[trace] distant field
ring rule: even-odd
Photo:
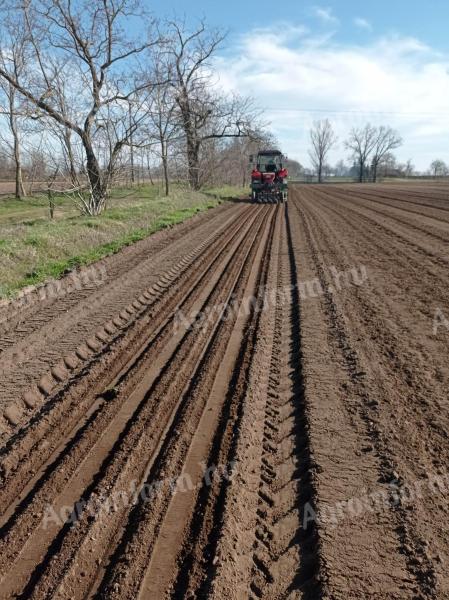
[[[15,188],[15,181],[0,181],[0,196],[14,194]],[[48,187],[46,182],[33,182],[33,191],[37,192],[38,191],[44,190]],[[29,190],[29,184],[25,181],[25,188],[28,194]]]
[[[408,178],[404,177],[403,178],[397,177],[383,177],[379,178],[378,184],[385,183],[396,183],[414,185],[424,184],[427,185],[449,183],[449,177],[437,177],[437,178],[430,176],[417,176]],[[325,177],[323,183],[330,184],[350,183],[357,184],[359,183],[356,178],[350,177],[340,177]],[[311,177],[309,178],[290,178],[290,182],[297,183],[317,183],[317,177]],[[377,185],[371,182],[363,182],[366,184]]]
[[[0,181],[0,195],[14,194],[15,185],[13,181]]]
[[[80,216],[74,205],[67,198],[56,198],[54,219],[50,220],[47,200],[45,196],[17,200],[13,198],[0,198],[0,297],[9,297],[25,286],[41,282],[50,277],[58,277],[68,270],[97,260],[149,235],[158,230],[181,222],[195,214],[214,206],[224,199],[242,195],[242,189],[229,187],[216,189],[205,192],[195,192],[175,187],[167,199],[158,186],[148,185],[140,188],[115,190],[107,210],[99,217],[92,218]]]
[[[25,180],[24,183],[25,190],[28,195],[36,194],[40,192],[45,192],[48,187],[48,181],[34,181],[31,185],[31,183]],[[12,180],[0,180],[0,196],[6,196],[13,195],[15,191],[15,182]],[[60,181],[53,185],[59,189],[64,189],[71,186],[67,186],[67,182]],[[125,185],[124,180],[119,183]],[[31,187],[32,189],[32,194],[31,191]]]

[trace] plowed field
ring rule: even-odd
[[[84,598],[339,599],[449,599],[449,360],[449,186],[429,185],[295,186],[286,205],[256,205],[244,202],[228,203],[136,244],[81,273],[67,276],[60,284],[43,287],[0,309],[0,598]]]

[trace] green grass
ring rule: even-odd
[[[51,278],[58,278],[73,269],[96,261],[146,237],[159,230],[177,225],[195,214],[217,205],[223,200],[238,195],[236,188],[216,189],[212,192],[195,192],[174,186],[169,197],[165,197],[158,186],[146,186],[136,189],[118,189],[113,191],[108,207],[102,215],[94,218],[80,216],[70,200],[59,197],[56,201],[55,218],[50,221],[46,198],[31,198],[20,201],[8,198],[0,200],[0,298],[11,297],[24,287],[43,282]]]
[[[238,186],[233,186],[227,185],[222,187],[210,188],[205,188],[205,193],[213,197],[230,200],[240,198],[246,198],[250,195],[250,190],[249,185],[244,187]]]

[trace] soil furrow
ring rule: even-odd
[[[100,565],[91,565],[83,571],[80,565],[80,556],[89,557],[89,549],[95,548],[96,555],[102,559],[126,515],[132,508],[130,501],[120,503],[120,499],[133,487],[144,481],[158,447],[166,436],[170,437],[174,429],[173,418],[181,405],[182,391],[196,369],[210,328],[215,326],[217,316],[204,332],[194,329],[185,333],[181,340],[174,339],[175,348],[172,357],[161,355],[162,371],[158,374],[149,370],[141,382],[132,379],[117,391],[127,397],[127,404],[138,404],[136,411],[130,415],[124,429],[117,432],[119,436],[90,485],[79,499],[91,504],[99,501],[103,509],[113,503],[113,509],[100,511],[99,517],[93,522],[87,509],[82,510],[75,526],[65,525],[54,538],[60,549],[57,558],[47,561],[54,548],[50,548],[41,564],[31,576],[27,589],[32,585],[36,592],[70,597],[75,583],[79,578],[80,568],[84,574],[76,586],[87,591]],[[247,256],[247,248],[260,226],[260,217],[253,226],[251,235],[244,235],[230,248],[223,261],[223,268],[217,278],[211,278],[203,303],[214,305],[219,305],[224,294],[228,294],[227,287],[241,267],[241,260]],[[134,388],[132,395],[128,396],[130,387]],[[120,504],[116,509],[114,502]]]
[[[91,422],[87,424],[87,436],[81,438],[75,446],[76,452],[71,452],[72,448],[72,443],[67,447],[63,453],[62,459],[57,464],[57,470],[56,477],[61,473],[59,486],[64,485],[70,470],[75,468],[75,466],[80,468],[81,486],[88,470],[84,464],[79,465],[75,456],[84,457],[86,449],[85,443],[92,444],[93,441],[98,440],[99,433],[107,431],[106,424],[112,419],[114,412],[114,406],[117,406],[117,411],[123,402],[123,399],[126,398],[126,403],[118,414],[119,417],[131,419],[130,411],[133,405],[133,400],[135,405],[138,404],[138,400],[126,396],[126,389],[130,388],[129,382],[125,381],[124,390],[117,390],[117,396],[112,399],[112,407],[106,404],[103,413],[99,411],[98,416],[104,419],[99,418],[98,421],[94,420],[90,429]],[[204,294],[211,293],[207,289],[216,286],[218,281],[224,276],[229,277],[229,274],[224,267],[234,256],[233,248],[238,247],[242,242],[246,242],[247,235],[245,229],[233,246],[230,247],[222,261],[222,265],[218,272],[217,277],[210,278],[210,272],[209,270],[206,290],[202,292],[204,299]],[[25,503],[26,509],[25,514],[21,517],[24,522],[23,527],[32,528],[33,524],[38,524],[42,517],[42,508],[44,505],[44,499],[39,503],[39,495],[33,495],[33,502],[29,505]],[[155,377],[157,374],[157,364],[165,367],[164,360],[166,361],[170,353],[165,348],[160,346],[154,350],[160,354],[160,361],[155,361],[151,356],[151,352],[146,358],[146,363],[139,367],[145,372],[145,378],[151,380],[151,376]],[[184,331],[181,329],[177,336],[173,334],[173,327],[169,328],[167,341],[176,349],[179,345],[184,333],[188,336],[189,332]],[[48,488],[47,501],[51,500],[51,494],[55,492],[58,488],[57,483],[50,481],[47,486],[43,486],[44,490]],[[95,474],[95,466],[101,458],[102,454],[98,455],[94,454],[95,460],[90,457],[91,466],[90,469]],[[13,537],[17,542],[21,539],[15,527],[4,540],[7,545],[8,537]],[[69,491],[72,500],[78,500],[78,497],[73,498],[73,495],[77,493],[77,487],[72,481]],[[112,420],[112,433],[116,432],[115,437],[120,434],[121,429]],[[11,560],[11,553],[14,549],[9,544],[8,549],[4,556],[6,561]],[[63,495],[58,503],[61,507],[69,503],[67,497]],[[132,383],[132,387],[136,387],[139,382],[139,378],[133,372]],[[38,544],[37,551],[42,545],[42,539],[46,536],[42,535],[38,537]],[[34,517],[31,521],[27,517],[30,513]],[[148,373],[147,363],[151,365],[150,373]],[[46,538],[51,539],[51,532],[49,531]],[[14,576],[14,583],[16,586],[18,577]],[[104,444],[102,438],[100,437],[100,445]],[[110,436],[111,442],[114,440],[114,435]],[[102,450],[103,454],[107,451],[103,446]],[[185,364],[184,371],[188,368],[188,364]],[[39,482],[39,486],[42,488],[42,482]],[[55,524],[53,524],[54,528],[55,531]],[[39,511],[39,505],[41,510]]]
[[[43,409],[35,418],[31,425],[12,438],[2,453],[3,488],[0,493],[2,512],[6,511],[13,497],[17,504],[20,497],[20,486],[24,486],[31,474],[36,479],[36,469],[43,471],[47,463],[52,463],[51,454],[55,454],[59,446],[64,445],[63,433],[68,432],[69,440],[71,429],[77,430],[84,422],[83,415],[88,418],[91,408],[97,405],[99,397],[104,394],[104,389],[114,391],[114,378],[119,382],[127,368],[128,363],[132,369],[136,361],[136,357],[150,350],[156,355],[163,345],[163,331],[169,337],[173,328],[174,311],[179,308],[188,313],[195,298],[196,288],[206,281],[224,249],[246,225],[245,220],[231,228],[218,245],[211,244],[204,265],[201,260],[198,269],[190,269],[188,278],[190,287],[174,288],[173,298],[168,291],[161,299],[161,305],[157,304],[128,331],[121,331],[119,338],[109,349],[111,356],[100,356],[99,365],[88,364],[56,397],[54,403],[49,398]],[[143,349],[136,354],[136,342]]]
[[[366,391],[362,393],[360,407],[375,451],[382,465],[380,481],[389,482],[390,487],[401,486],[406,482],[421,477],[422,465],[425,461],[421,450],[408,465],[404,455],[404,443],[411,451],[411,444],[407,440],[412,422],[421,429],[424,421],[429,421],[427,439],[432,441],[427,448],[434,446],[436,453],[428,458],[430,468],[425,477],[431,477],[436,458],[441,456],[441,444],[444,438],[438,439],[434,417],[426,413],[426,406],[429,396],[420,392],[426,379],[421,379],[419,371],[411,372],[409,368],[410,355],[415,364],[419,361],[419,355],[410,353],[410,347],[401,347],[401,337],[392,336],[391,315],[384,309],[387,296],[382,296],[377,287],[370,286],[368,281],[367,286],[348,286],[336,293],[328,300],[335,305],[335,310],[344,316],[341,326],[346,331],[344,345],[358,374],[358,385],[363,384]],[[424,517],[420,506],[411,506],[394,503],[391,514],[398,519],[397,528],[398,538],[410,572],[418,583],[425,597],[434,597],[440,585],[432,556],[441,553],[442,547],[429,536],[429,523],[422,527]],[[340,236],[337,241],[334,220],[333,227],[323,228],[318,218],[309,223],[309,234],[316,238],[315,245],[321,256],[321,269],[328,269],[330,263],[338,269],[347,269],[354,256],[354,251],[349,250],[345,259],[342,251],[351,237]],[[304,210],[303,219],[306,224],[313,212],[320,215],[320,208],[300,202]],[[397,313],[398,331],[406,332],[407,326],[401,323],[402,315]],[[403,443],[397,445],[398,434],[405,424]],[[328,293],[329,281],[323,283],[324,297]],[[431,498],[426,499],[426,511],[433,502]],[[366,342],[359,337],[362,330],[366,332]],[[384,252],[388,253],[388,241],[384,239]],[[430,382],[428,393],[435,393],[435,382],[432,389]],[[400,373],[402,369],[404,383],[401,387]],[[397,410],[409,413],[400,417]],[[437,515],[439,511],[436,505],[432,510]],[[404,404],[403,397],[408,397],[410,401]],[[407,355],[408,361],[398,364]],[[376,252],[375,257],[381,256],[381,252]],[[361,493],[359,497],[364,498],[366,494]],[[432,360],[438,360],[437,354]]]
[[[447,240],[448,187],[440,184],[292,186],[288,205],[272,206],[238,202],[219,207],[93,265],[108,275],[76,287],[72,275],[63,280],[58,293],[39,299],[38,290],[30,293],[30,303],[16,301],[0,310],[2,375],[0,473],[0,598],[45,599],[128,598],[306,600],[443,600],[449,597],[448,474],[449,305]]]
[[[58,302],[51,304],[42,319],[42,326],[28,331],[26,327],[21,337],[13,336],[13,342],[0,355],[0,363],[3,385],[2,404],[6,404],[20,397],[20,393],[26,392],[50,368],[55,365],[60,358],[71,352],[113,316],[117,315],[127,307],[153,285],[159,285],[163,276],[171,269],[185,270],[184,258],[196,253],[199,241],[225,233],[227,228],[245,211],[245,207],[236,206],[223,222],[214,217],[210,222],[205,222],[198,234],[198,238],[193,235],[180,237],[172,246],[167,243],[155,256],[150,251],[144,260],[140,259],[133,267],[127,262],[127,269],[117,275],[113,271],[109,274],[106,267],[95,266],[95,270],[100,274],[100,286],[95,286],[91,294],[68,310],[72,300],[72,291],[66,293],[65,304]],[[77,296],[77,289],[73,293]]]

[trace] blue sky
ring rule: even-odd
[[[418,169],[425,170],[435,157],[449,162],[449,0],[410,1],[400,0],[369,2],[342,1],[316,2],[225,0],[219,2],[191,1],[187,4],[181,0],[166,0],[163,9],[164,16],[186,15],[188,21],[204,17],[210,25],[229,29],[229,35],[214,65],[220,84],[228,91],[251,95],[263,110],[284,151],[308,166],[308,132],[314,120],[328,117],[333,123],[339,138],[339,144],[332,153],[331,162],[349,158],[343,143],[350,127],[367,123],[392,125],[404,137],[404,144],[396,153],[401,162],[411,158]]]
[[[341,22],[336,38],[343,41],[359,41],[368,35],[376,35],[394,32],[416,37],[440,50],[449,51],[449,0],[376,0],[376,2],[363,2],[352,0],[344,0],[318,3],[290,0],[275,2],[268,0],[223,0],[219,1],[209,0],[165,0],[162,7],[158,5],[158,12],[162,10],[166,15],[173,11],[178,15],[186,15],[190,18],[206,17],[209,23],[228,28],[233,35],[260,27],[267,27],[269,23],[286,21],[295,24],[302,23],[319,29],[320,25],[316,18],[315,8],[331,9],[332,15]],[[365,18],[371,25],[374,31],[368,32],[362,28],[353,27],[355,17]]]

